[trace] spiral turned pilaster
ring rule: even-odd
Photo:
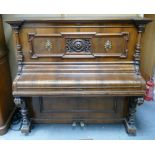
[[[143,97],[131,97],[129,101],[129,113],[126,119],[125,120],[125,124],[127,132],[128,133],[132,135],[136,135],[136,131],[135,120],[136,109],[137,105],[138,105],[142,104],[144,100],[143,101]]]
[[[133,103],[130,102],[129,108],[129,112],[128,121],[129,125],[130,125],[134,127],[135,127],[135,120],[136,106],[137,106],[136,102],[131,102]]]
[[[16,105],[16,106],[20,108],[21,115],[22,117],[21,132],[24,134],[28,134],[30,131],[30,121],[28,115],[28,111],[26,105],[26,104],[23,98],[17,97],[14,99],[14,101]]]

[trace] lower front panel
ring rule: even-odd
[[[86,123],[107,123],[118,122],[123,121],[123,120],[126,116],[128,112],[128,98],[124,97],[34,97],[32,98],[27,98],[27,103],[30,114],[30,117],[33,122],[38,123],[71,123],[74,121],[83,121]]]

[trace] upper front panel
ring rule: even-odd
[[[62,24],[54,23],[48,24],[47,25],[29,24],[23,25],[19,32],[20,41],[25,62],[63,62],[68,61],[72,62],[97,61],[129,61],[133,60],[133,56],[136,43],[137,33],[136,28],[131,24],[97,24],[93,23],[93,24],[88,23],[82,24],[77,23],[75,24]]]

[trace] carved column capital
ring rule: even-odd
[[[18,107],[20,107],[22,105],[22,101],[20,97],[15,97],[14,100],[15,105]]]
[[[141,24],[137,26],[138,32],[142,33],[143,32],[145,31],[145,24]]]
[[[19,33],[19,31],[20,27],[16,25],[12,25],[12,29],[13,29],[15,33]]]
[[[135,97],[135,101],[137,105],[139,105],[143,104],[144,100],[144,98],[142,97]]]

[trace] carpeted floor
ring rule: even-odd
[[[124,125],[122,124],[106,124],[86,125],[83,129],[79,126],[75,127],[73,127],[69,124],[37,124],[33,125],[34,127],[31,133],[27,136],[22,135],[19,130],[17,131],[9,130],[7,134],[0,136],[0,140],[86,140],[84,139],[93,140],[151,140],[155,139],[155,101],[153,102],[146,102],[142,105],[137,108],[136,118],[137,134],[136,136],[128,136],[128,135],[125,131]]]

